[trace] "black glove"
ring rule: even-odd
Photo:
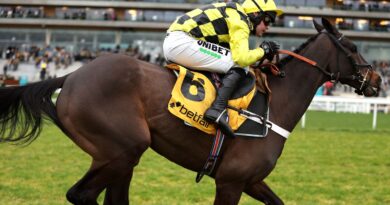
[[[274,56],[278,54],[278,49],[279,51],[280,46],[279,44],[273,41],[263,41],[260,46],[264,51],[264,57],[270,61],[272,61],[274,57]]]

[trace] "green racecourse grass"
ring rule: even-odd
[[[348,205],[362,204],[379,205],[390,204],[390,115],[378,114],[378,128],[375,132],[371,130],[372,115],[360,115],[316,112],[308,112],[307,117],[307,128],[303,130],[298,126],[286,143],[284,151],[275,169],[266,180],[278,195],[289,205],[343,204]],[[82,176],[89,166],[90,159],[54,126],[50,124],[45,126],[42,135],[33,143],[26,147],[14,146],[6,144],[0,144],[0,205],[56,205],[67,204],[65,196],[66,191]],[[131,203],[138,205],[173,205],[177,204],[190,205],[194,204],[201,205],[212,204],[215,191],[214,182],[206,176],[198,185],[194,182],[195,174],[176,165],[159,156],[155,152],[148,150],[135,170],[131,191]],[[244,194],[239,204],[250,205],[260,204]],[[98,199],[102,204],[102,196]]]

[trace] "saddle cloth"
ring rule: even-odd
[[[213,82],[208,78],[209,73],[191,71],[179,65],[171,64],[167,66],[167,68],[179,70],[178,78],[171,93],[171,98],[168,104],[168,110],[174,115],[183,120],[188,124],[206,133],[216,135],[216,128],[213,123],[210,123],[204,120],[203,116],[205,111],[210,107],[216,96],[216,88]],[[258,92],[256,88],[258,83],[255,84],[255,78],[251,72],[252,82],[249,78],[245,80],[247,86],[241,86],[242,88],[237,91],[229,101],[229,105],[238,109],[248,109],[251,101]],[[228,109],[229,121],[230,126],[234,131],[239,129],[242,124],[246,121],[246,118],[242,116],[236,111]]]

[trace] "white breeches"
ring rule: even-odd
[[[175,31],[167,34],[163,44],[163,50],[166,60],[176,63],[195,70],[207,71],[219,73],[227,73],[230,68],[234,67],[234,63],[231,54],[230,50],[216,44],[195,39],[184,32],[180,31]]]

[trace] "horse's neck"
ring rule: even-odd
[[[323,73],[314,67],[297,59],[293,59],[285,65],[283,69],[286,73],[286,78],[281,79],[272,76],[269,80],[270,87],[272,91],[272,100],[270,108],[270,120],[287,130],[292,131],[307,109],[311,102],[319,86],[323,84],[325,80]],[[304,49],[300,54],[304,56],[309,56],[317,49],[310,45],[309,48]],[[326,56],[326,51],[322,51],[319,56]],[[319,61],[315,57],[311,57],[312,60]],[[325,64],[323,59],[321,64]]]

